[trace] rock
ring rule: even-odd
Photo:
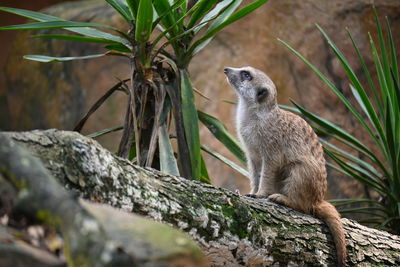
[[[348,0],[333,0],[329,1],[307,0],[299,2],[287,0],[270,1],[252,14],[221,32],[213,42],[195,57],[190,66],[190,72],[196,88],[213,100],[208,101],[197,95],[197,101],[200,109],[212,114],[224,121],[230,131],[234,132],[234,106],[221,101],[225,99],[235,100],[234,92],[228,86],[222,72],[223,66],[236,66],[251,65],[266,71],[276,83],[278,90],[280,103],[289,104],[289,99],[293,99],[312,111],[336,123],[349,131],[368,145],[372,145],[372,141],[367,139],[356,123],[337,99],[309,68],[280,43],[277,38],[284,40],[298,50],[332,80],[347,96],[352,97],[344,73],[339,67],[339,63],[316,28],[315,23],[320,25],[349,59],[352,66],[357,66],[357,60],[345,29],[349,29],[366,57],[367,65],[372,63],[368,45],[367,32],[375,33],[372,5],[369,0],[352,1]],[[125,78],[128,72],[127,62],[119,58],[102,58],[93,60],[64,63],[44,64],[22,61],[23,54],[80,55],[97,53],[102,50],[98,46],[56,41],[45,42],[27,37],[31,33],[21,33],[16,40],[14,49],[8,60],[7,71],[7,91],[0,98],[0,102],[7,102],[6,107],[1,107],[1,113],[8,112],[11,123],[10,128],[14,130],[55,127],[63,129],[71,129],[74,125],[96,99],[117,81],[114,77]],[[86,2],[64,3],[46,10],[46,12],[68,19],[110,23],[114,26],[125,27],[124,22],[102,2],[90,1]],[[83,133],[89,133],[121,124],[126,100],[123,96],[116,95],[90,120]],[[206,156],[206,161],[214,184],[232,189],[238,188],[245,193],[248,189],[248,183],[246,179],[214,159]],[[329,197],[363,197],[365,188],[353,179],[343,177],[330,171],[329,177],[330,191]],[[392,23],[393,36],[399,36],[400,1],[382,0],[374,3],[381,18],[387,16]],[[207,129],[202,128],[202,138],[212,148],[231,158],[230,154],[210,134]],[[104,145],[114,151],[120,135],[114,134],[98,140]],[[360,73],[358,66],[355,72]]]
[[[104,57],[98,59],[59,63],[44,64],[23,59],[21,55],[30,54],[39,54],[57,56],[76,56],[100,53],[106,51],[101,45],[53,40],[48,41],[29,37],[39,33],[30,31],[19,32],[16,39],[6,67],[6,84],[7,90],[0,94],[0,103],[5,102],[2,111],[9,120],[9,129],[32,129],[55,128],[71,130],[97,99],[121,79],[127,78],[129,71],[128,62],[118,57]],[[124,29],[128,26],[123,24],[122,19],[103,1],[85,1],[83,2],[70,2],[56,5],[42,12],[47,13],[67,19],[79,21],[89,21],[101,23],[107,23]],[[99,110],[87,123],[84,132],[88,134],[102,129],[121,125],[123,121],[126,98],[121,92],[117,92],[108,103]],[[100,138],[111,150],[118,146],[115,140],[119,140],[119,133]],[[0,128],[8,127],[5,122]],[[49,31],[41,31],[41,33],[49,33]]]

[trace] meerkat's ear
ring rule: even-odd
[[[257,87],[256,94],[256,98],[258,102],[261,102],[267,98],[269,93],[268,89],[265,87],[259,87],[258,89]]]

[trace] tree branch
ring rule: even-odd
[[[115,156],[103,148],[96,142],[77,133],[53,130],[15,133],[1,133],[13,138],[17,142],[23,144],[44,162],[47,169],[67,188],[78,192],[86,199],[110,204],[126,211],[142,214],[163,222],[174,225],[189,233],[202,248],[212,266],[230,265],[261,266],[271,265],[277,263],[299,265],[336,265],[335,250],[329,230],[324,223],[315,218],[265,200],[255,200],[241,197],[227,190],[201,183],[167,175],[154,170],[141,168],[124,159]],[[366,265],[400,265],[400,237],[363,226],[351,220],[343,219],[349,256],[348,265],[368,264]]]
[[[62,187],[43,166],[40,160],[32,155],[5,135],[0,134],[0,186],[2,193],[6,192],[11,198],[12,213],[36,221],[40,221],[50,228],[54,228],[63,235],[64,255],[69,266],[91,266],[95,267],[116,266],[205,266],[202,253],[187,235],[169,226],[135,215],[120,211],[105,205],[100,205],[82,201]],[[8,226],[0,225],[0,266],[46,266],[59,267],[64,266],[64,262],[53,255],[24,243],[13,236],[22,236]],[[4,196],[1,194],[0,205],[3,204]],[[16,233],[7,235],[10,230]]]

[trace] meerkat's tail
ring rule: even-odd
[[[336,249],[337,252],[338,266],[343,267],[341,266],[346,266],[346,256],[347,258],[345,238],[343,226],[340,215],[334,206],[328,202],[322,201],[314,208],[315,216],[323,220],[328,226],[332,234]]]

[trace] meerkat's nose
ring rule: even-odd
[[[226,74],[230,72],[231,70],[231,68],[225,67],[224,70],[225,75]]]

